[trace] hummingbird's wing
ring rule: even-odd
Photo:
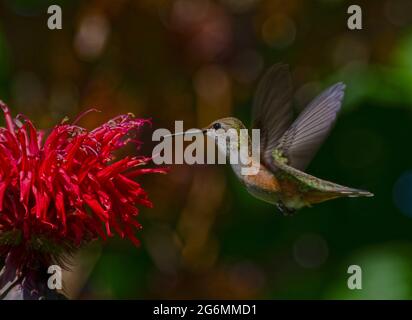
[[[292,89],[291,79],[288,66],[284,64],[275,64],[267,71],[259,83],[254,99],[252,111],[252,115],[253,123],[252,128],[260,128],[260,134],[261,150],[270,150],[266,156],[271,159],[271,152],[277,144],[280,138],[293,123],[293,111],[291,107]],[[263,158],[266,155],[262,154]]]
[[[276,167],[273,161],[273,152],[275,151],[282,156],[289,166],[301,170],[305,169],[331,130],[336,120],[344,95],[345,84],[341,83],[337,83],[324,91],[311,102],[297,118],[286,132],[282,135],[277,144],[272,150],[268,150],[263,153],[270,153],[270,158],[265,156],[265,161],[271,168]]]

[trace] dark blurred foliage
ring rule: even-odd
[[[0,7],[0,95],[11,107],[14,113],[23,113],[34,119],[39,127],[49,128],[66,116],[72,118],[84,110],[95,106],[103,112],[86,116],[81,124],[90,128],[117,114],[131,112],[140,117],[152,117],[154,127],[173,128],[175,120],[184,120],[186,129],[203,126],[220,117],[234,115],[249,123],[251,103],[258,78],[273,63],[281,61],[291,64],[296,92],[296,105],[299,109],[324,88],[339,80],[348,85],[343,110],[334,130],[308,169],[310,173],[342,184],[366,189],[376,193],[374,199],[340,199],[302,210],[292,217],[281,217],[274,206],[260,202],[246,193],[229,168],[219,165],[175,165],[167,177],[150,177],[143,182],[155,202],[155,209],[140,212],[144,229],[139,235],[143,244],[139,249],[115,237],[102,245],[96,243],[79,254],[70,273],[65,278],[67,295],[76,298],[347,298],[412,298],[412,153],[410,149],[412,114],[412,3],[408,0],[356,1],[363,9],[363,30],[351,31],[347,28],[347,8],[353,1],[333,0],[208,0],[78,1],[2,0]],[[363,272],[363,290],[352,291],[347,288],[347,267],[353,264],[361,265]],[[63,30],[47,29],[47,6],[60,3],[63,10]],[[153,146],[148,127],[143,151],[149,155]]]

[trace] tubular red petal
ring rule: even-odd
[[[4,102],[0,100],[0,107],[2,110],[4,114],[6,122],[7,129],[14,137],[15,135],[15,128],[13,120],[11,116],[10,111],[8,107]]]

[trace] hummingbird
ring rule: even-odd
[[[325,90],[310,102],[295,119],[292,104],[292,83],[288,65],[278,63],[272,66],[260,80],[254,97],[252,109],[252,128],[260,129],[260,142],[261,158],[258,164],[258,172],[254,175],[241,175],[242,164],[231,164],[234,172],[250,194],[259,199],[277,206],[280,212],[285,215],[290,215],[299,209],[329,200],[342,197],[373,197],[370,192],[344,186],[312,176],[304,171],[330,132],[333,127],[341,107],[344,95],[345,85],[341,82],[333,85]],[[242,121],[233,117],[226,117],[215,121],[200,131],[216,140],[220,149],[228,155],[239,147],[240,141],[227,143],[219,145],[217,137],[231,129],[238,131],[246,128]],[[255,160],[251,159],[250,164]]]

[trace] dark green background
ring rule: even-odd
[[[119,113],[133,112],[140,117],[151,117],[155,127],[173,128],[175,120],[185,120],[185,128],[204,126],[219,117],[234,115],[249,123],[250,106],[259,75],[273,63],[281,61],[290,64],[297,94],[296,104],[299,109],[324,88],[338,81],[345,81],[347,88],[343,108],[335,128],[307,170],[311,174],[342,184],[369,190],[375,194],[375,198],[339,199],[302,210],[292,217],[281,217],[273,206],[258,201],[247,194],[228,167],[215,165],[173,166],[169,176],[148,177],[142,182],[151,195],[156,208],[142,210],[140,218],[145,229],[138,235],[142,242],[140,249],[119,238],[91,245],[74,262],[74,273],[65,278],[68,296],[78,298],[298,298],[330,299],[365,298],[412,298],[412,39],[412,4],[409,0],[357,1],[363,11],[363,30],[349,31],[346,25],[348,7],[353,1],[327,0],[300,1],[254,0],[189,1],[185,0],[105,1],[2,1],[0,7],[0,94],[16,115],[21,112],[34,119],[38,127],[49,128],[65,116],[74,117],[87,108],[96,107],[104,112],[82,119],[82,125],[91,128]],[[57,3],[63,8],[63,30],[47,29],[47,6]],[[348,266],[356,264],[362,267],[363,290],[352,291],[347,288]],[[149,129],[143,136],[148,155],[152,146]]]

